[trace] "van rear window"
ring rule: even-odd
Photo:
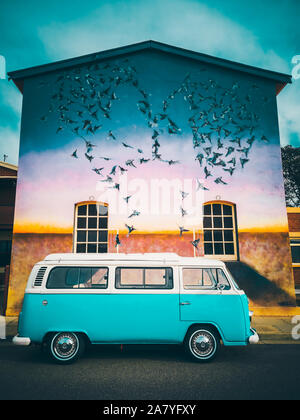
[[[57,267],[51,270],[48,278],[46,288],[49,289],[94,289],[103,289],[107,288],[108,278],[108,267]]]
[[[116,273],[115,282],[116,288],[137,289],[173,289],[173,272],[172,268],[145,268],[119,267],[116,269]]]

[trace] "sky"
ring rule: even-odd
[[[246,0],[242,2],[235,0],[150,0],[107,0],[82,2],[82,0],[63,1],[53,0],[47,3],[34,0],[12,0],[2,4],[0,14],[0,55],[5,57],[7,71],[11,71],[104,50],[151,39],[219,57],[289,74],[295,71],[295,56],[300,55],[300,28],[299,24],[300,0]],[[6,162],[18,164],[19,137],[22,97],[11,81],[0,79],[0,160],[7,154]],[[282,145],[300,146],[300,79],[293,79],[293,84],[286,87],[278,97],[279,122]]]

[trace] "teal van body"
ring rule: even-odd
[[[42,343],[49,334],[61,332],[74,332],[83,334],[93,344],[117,344],[135,343],[146,344],[183,343],[189,329],[196,325],[209,326],[217,331],[224,345],[231,346],[237,345],[241,346],[246,345],[257,335],[250,325],[248,300],[244,292],[238,288],[223,262],[201,258],[188,258],[180,257],[175,254],[110,254],[93,256],[84,254],[53,254],[35,266],[29,278],[19,319],[18,335],[14,340],[15,344],[30,343]],[[77,280],[78,275],[92,269],[101,273],[101,284],[82,283]],[[201,284],[193,278],[203,276]],[[222,276],[222,285],[217,283],[216,279]],[[71,281],[68,287],[68,277]]]

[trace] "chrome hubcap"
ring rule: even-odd
[[[214,351],[215,349],[215,340],[214,338],[209,332],[205,331],[198,331],[194,333],[194,334],[191,338],[191,346],[192,350],[196,356],[203,358],[210,356]]]
[[[71,334],[63,333],[65,334],[60,334],[56,336],[53,342],[53,350],[56,356],[64,359],[69,358],[75,354],[78,348],[78,342],[76,337],[72,334]]]

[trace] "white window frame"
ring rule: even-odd
[[[203,204],[203,222],[205,217],[211,217],[212,221],[212,227],[208,228],[204,227],[204,223],[203,226],[203,249],[205,257],[214,259],[216,258],[229,261],[238,260],[238,241],[236,215],[236,205],[231,202],[219,200],[213,200]],[[222,243],[225,251],[225,243],[233,243],[234,250],[234,254],[205,254],[205,243],[211,243],[214,248],[214,242],[218,243]],[[222,232],[223,241],[214,241],[213,232],[220,230],[223,232],[227,230],[229,231],[233,230],[233,241],[225,241]],[[222,225],[225,218],[232,218],[232,228],[214,228],[213,221],[216,216],[222,218]],[[213,215],[213,204],[221,204],[221,215]],[[207,229],[212,232],[212,241],[206,241],[204,238],[204,233]],[[232,208],[232,215],[227,215],[223,214],[223,204]],[[211,215],[204,215],[204,207],[211,204]]]
[[[96,253],[98,253],[98,249],[99,245],[106,245],[106,253],[108,252],[109,240],[109,235],[108,224],[109,220],[108,208],[108,204],[106,203],[94,201],[84,201],[75,204],[74,219],[73,247],[73,252],[77,254],[77,245],[85,245],[85,252],[83,251],[82,253],[95,253],[88,251],[88,245],[96,245]],[[89,215],[88,209],[90,205],[102,206],[107,207],[107,214],[102,216],[98,214],[96,215]],[[88,241],[88,232],[92,231],[97,232],[96,241]],[[78,231],[86,231],[86,241],[78,241]],[[82,228],[78,227],[78,218],[86,218],[86,227]],[[96,228],[88,228],[88,219],[90,218],[96,219]],[[99,231],[107,232],[107,241],[99,241]],[[78,209],[83,206],[87,206],[87,211],[85,215],[78,215]],[[99,225],[100,219],[106,219],[107,224],[107,228],[100,228]]]

